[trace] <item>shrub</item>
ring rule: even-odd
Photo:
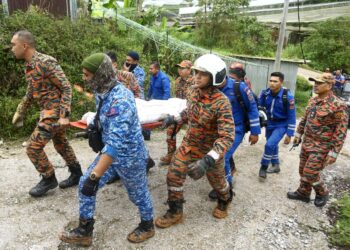
[[[309,83],[307,79],[303,77],[298,75],[297,77],[296,88],[299,91],[311,91],[313,87],[312,84]]]
[[[350,246],[350,196],[346,195],[344,197],[337,201],[337,205],[339,209],[339,216],[336,223],[333,228],[330,232],[330,240],[332,244],[339,246],[344,247],[344,249],[348,249]]]
[[[161,44],[143,36],[136,32],[130,32],[127,27],[122,29],[112,20],[106,20],[103,25],[94,23],[90,19],[82,17],[73,23],[68,19],[57,19],[32,7],[28,12],[16,12],[10,16],[4,15],[0,9],[0,66],[0,104],[2,108],[0,112],[1,120],[0,138],[8,138],[12,139],[29,135],[33,129],[38,118],[38,107],[33,107],[27,112],[23,129],[13,129],[11,123],[12,117],[18,104],[25,93],[26,85],[23,72],[24,68],[23,62],[15,60],[11,52],[10,40],[14,32],[23,29],[30,30],[35,36],[37,45],[36,49],[40,52],[53,56],[58,60],[71,84],[77,83],[83,86],[81,63],[84,58],[94,52],[105,52],[111,50],[117,52],[119,65],[123,64],[125,56],[129,50],[137,50],[141,56],[141,66],[147,71],[150,62],[154,60],[159,61],[163,71],[168,72],[174,86],[174,77],[177,73],[175,65],[185,58],[194,59],[192,54],[181,51],[174,51],[166,45],[166,35]],[[89,101],[82,95],[73,90],[72,109],[72,120],[79,119],[83,113],[89,110],[94,110],[94,102]],[[145,85],[145,92],[147,92],[149,81],[147,75]],[[172,94],[176,88],[172,85]]]

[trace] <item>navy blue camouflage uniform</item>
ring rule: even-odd
[[[100,113],[100,119],[102,127],[102,139],[105,145],[101,153],[106,154],[113,158],[113,163],[104,174],[99,181],[99,189],[103,187],[108,180],[118,174],[127,190],[130,200],[138,207],[142,220],[148,221],[153,219],[153,208],[150,193],[147,186],[146,165],[148,154],[141,131],[141,126],[138,118],[136,106],[132,92],[119,83],[110,91],[102,96],[103,102]],[[96,196],[86,196],[81,193],[85,180],[87,179],[99,160],[100,156],[99,154],[80,180],[79,189],[80,218],[85,219],[92,219],[95,212]],[[101,95],[97,94],[96,99],[97,107],[99,103]]]

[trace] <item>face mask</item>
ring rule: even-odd
[[[129,69],[130,73],[131,72],[137,67],[137,64],[131,64],[130,68]]]
[[[130,67],[131,64],[126,62],[125,63],[126,67]]]

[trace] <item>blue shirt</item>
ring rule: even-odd
[[[138,65],[137,65],[132,72],[137,80],[138,83],[140,87],[142,99],[144,99],[144,83],[146,74],[145,73],[143,69],[144,68],[142,68]]]
[[[287,127],[287,135],[291,137],[294,133],[296,126],[296,113],[294,97],[289,90],[287,93],[287,105],[284,105],[283,100],[283,88],[281,88],[279,92],[273,97],[271,90],[267,89],[262,91],[259,98],[259,102],[260,106],[262,106],[266,108],[268,120],[267,123],[267,127],[272,129],[278,127]]]
[[[102,128],[102,140],[105,145],[101,152],[106,154],[113,158],[114,161],[125,160],[125,157],[130,158],[137,158],[141,155],[147,158],[148,153],[145,145],[137,112],[136,105],[132,92],[123,86],[123,84],[119,83],[110,91],[103,96],[103,103],[100,112],[100,120]],[[97,108],[100,101],[98,95],[96,95],[96,100]]]
[[[343,88],[343,86],[344,84],[340,82],[345,80],[345,77],[342,75],[338,75],[340,76],[335,76],[335,83],[334,87],[337,88],[341,88],[339,89]]]
[[[148,93],[148,98],[152,99],[161,100],[166,100],[170,98],[170,82],[169,78],[166,74],[161,71],[157,71],[159,72],[155,75],[152,75],[150,79],[150,87]]]
[[[261,133],[259,117],[259,113],[257,108],[257,104],[251,91],[244,81],[240,82],[239,90],[244,103],[245,109],[241,106],[235,94],[234,88],[235,86],[235,80],[228,77],[226,77],[226,82],[225,86],[218,89],[222,92],[227,96],[231,104],[234,121],[236,126],[244,125],[246,119],[249,119],[250,126],[250,130],[252,135],[257,135]]]

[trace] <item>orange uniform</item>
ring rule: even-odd
[[[170,201],[183,200],[183,184],[186,177],[188,164],[200,159],[211,150],[213,150],[220,155],[220,159],[216,163],[215,167],[207,171],[207,177],[211,185],[218,193],[222,200],[229,200],[229,185],[225,178],[225,174],[223,162],[223,157],[225,153],[231,146],[234,140],[234,123],[232,115],[231,106],[228,99],[215,87],[211,87],[206,95],[201,95],[199,89],[189,88],[187,108],[181,114],[182,122],[188,122],[188,129],[180,147],[176,152],[173,159],[167,175],[168,193]]]

